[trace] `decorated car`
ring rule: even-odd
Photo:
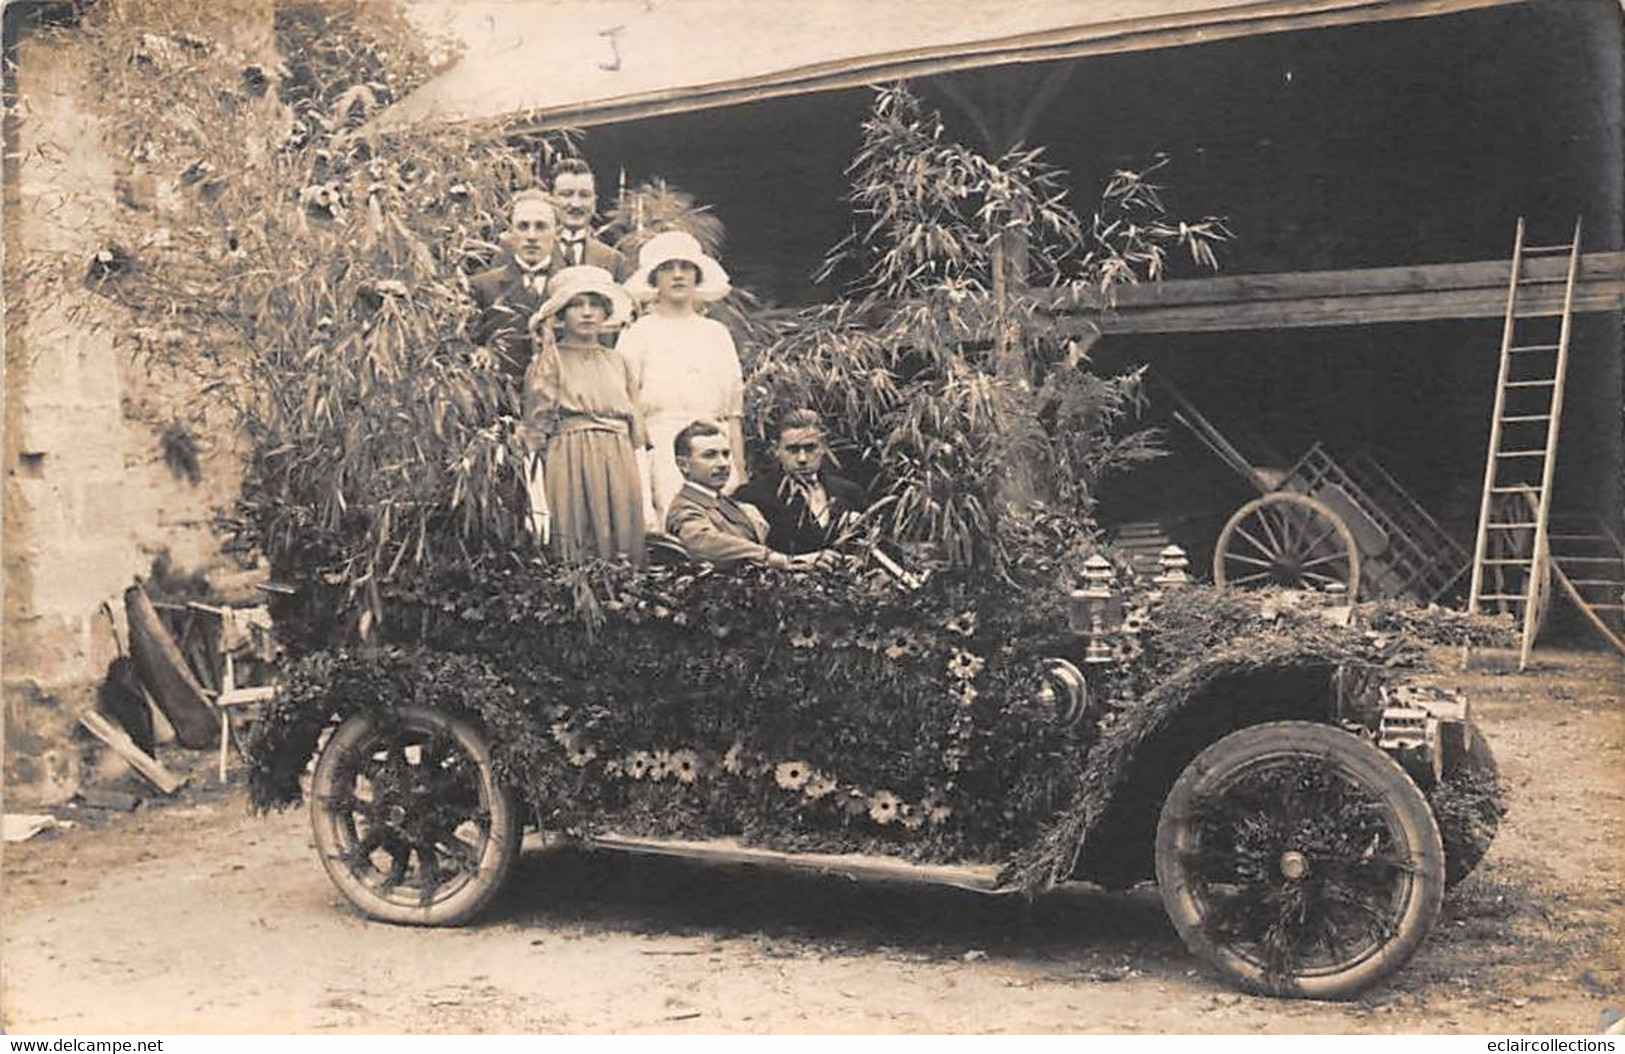
[[[1487,848],[1502,810],[1493,760],[1462,699],[1426,685],[1427,643],[1494,632],[1466,617],[1380,605],[1354,608],[1315,594],[1237,592],[1187,583],[1175,559],[1155,581],[1139,582],[1096,555],[1069,580],[1048,560],[995,577],[942,572],[902,586],[882,573],[598,567],[561,571],[519,558],[394,587],[382,639],[363,649],[309,647],[250,736],[251,792],[262,809],[308,800],[318,857],[336,887],[365,916],[398,924],[460,925],[485,910],[513,871],[527,827],[598,848],[761,862],[949,883],[990,893],[1037,895],[1067,880],[1120,888],[1155,879],[1173,923],[1191,950],[1241,988],[1282,996],[1348,998],[1401,968],[1429,934],[1447,886],[1471,871]]]

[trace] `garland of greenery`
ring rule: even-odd
[[[492,737],[500,777],[518,789],[545,828],[675,837],[731,836],[781,849],[887,853],[921,861],[1005,861],[1004,882],[1035,892],[1066,876],[1133,765],[1140,746],[1218,679],[1252,670],[1354,664],[1382,669],[1423,662],[1416,636],[1332,624],[1318,608],[1197,586],[1147,598],[1132,610],[1115,642],[1120,660],[1097,685],[1106,701],[1100,718],[1069,729],[1033,699],[1041,660],[1079,649],[1066,630],[1060,591],[942,574],[912,593],[858,574],[786,576],[760,570],[702,573],[596,567],[564,571],[513,562],[392,590],[392,645],[368,652],[315,652],[300,661],[250,737],[251,791],[257,808],[281,807],[299,800],[298,775],[331,719],[411,704],[440,706],[477,717]]]

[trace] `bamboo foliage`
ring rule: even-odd
[[[1141,372],[1102,378],[1086,370],[1089,349],[1062,336],[1032,289],[1064,287],[1108,293],[1123,283],[1160,279],[1177,253],[1203,269],[1217,267],[1216,247],[1229,233],[1214,217],[1186,223],[1170,217],[1153,174],[1167,163],[1159,158],[1143,172],[1115,172],[1087,223],[1070,206],[1068,174],[1045,161],[1042,148],[1019,146],[991,159],[951,139],[938,113],[928,112],[904,86],[877,89],[860,148],[848,169],[855,229],[829,252],[818,278],[844,286],[844,299],[800,314],[762,351],[750,391],[759,428],[787,409],[804,405],[819,409],[834,429],[837,450],[874,470],[883,501],[880,526],[895,536],[932,543],[955,565],[1000,567],[1007,557],[1000,538],[1002,519],[1037,497],[1088,521],[1101,479],[1160,455],[1155,434],[1131,427],[1140,403]]]
[[[117,304],[119,336],[150,365],[190,377],[197,419],[228,415],[250,440],[241,505],[229,517],[235,530],[286,571],[315,572],[368,597],[381,577],[490,550],[525,552],[516,391],[509,379],[470,366],[468,272],[494,258],[508,195],[529,182],[556,142],[531,143],[529,153],[498,139],[445,130],[385,142],[367,129],[378,110],[430,72],[426,57],[394,7],[379,3],[282,4],[260,51],[224,30],[220,8],[145,0],[105,0],[59,43],[80,62],[108,150],[131,177],[158,187],[143,200],[116,210],[88,201],[92,263],[71,250],[42,255],[30,296]],[[270,45],[272,32],[297,66],[280,66]]]

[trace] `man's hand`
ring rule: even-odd
[[[544,546],[550,544],[551,528],[551,516],[546,510],[533,510],[529,517],[529,525],[532,532],[537,538],[540,544]]]
[[[835,551],[826,549],[812,553],[802,554],[789,558],[789,569],[802,571],[815,569],[820,570],[829,570],[841,565],[845,559],[842,555]]]

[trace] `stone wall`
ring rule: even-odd
[[[135,228],[133,211],[141,205],[103,147],[81,77],[49,37],[25,34],[15,42],[14,105],[8,114],[5,219],[6,360],[3,636],[5,779],[12,800],[51,802],[72,795],[81,778],[83,739],[75,733],[77,716],[88,707],[123,635],[122,591],[165,549],[179,568],[201,568],[221,559],[212,526],[214,509],[229,505],[235,493],[237,458],[230,433],[200,436],[202,481],[195,483],[168,467],[159,438],[187,395],[179,380],[159,376],[133,356],[131,320],[122,310],[86,290],[47,294],[43,274],[57,261],[83,267],[110,229]]]

